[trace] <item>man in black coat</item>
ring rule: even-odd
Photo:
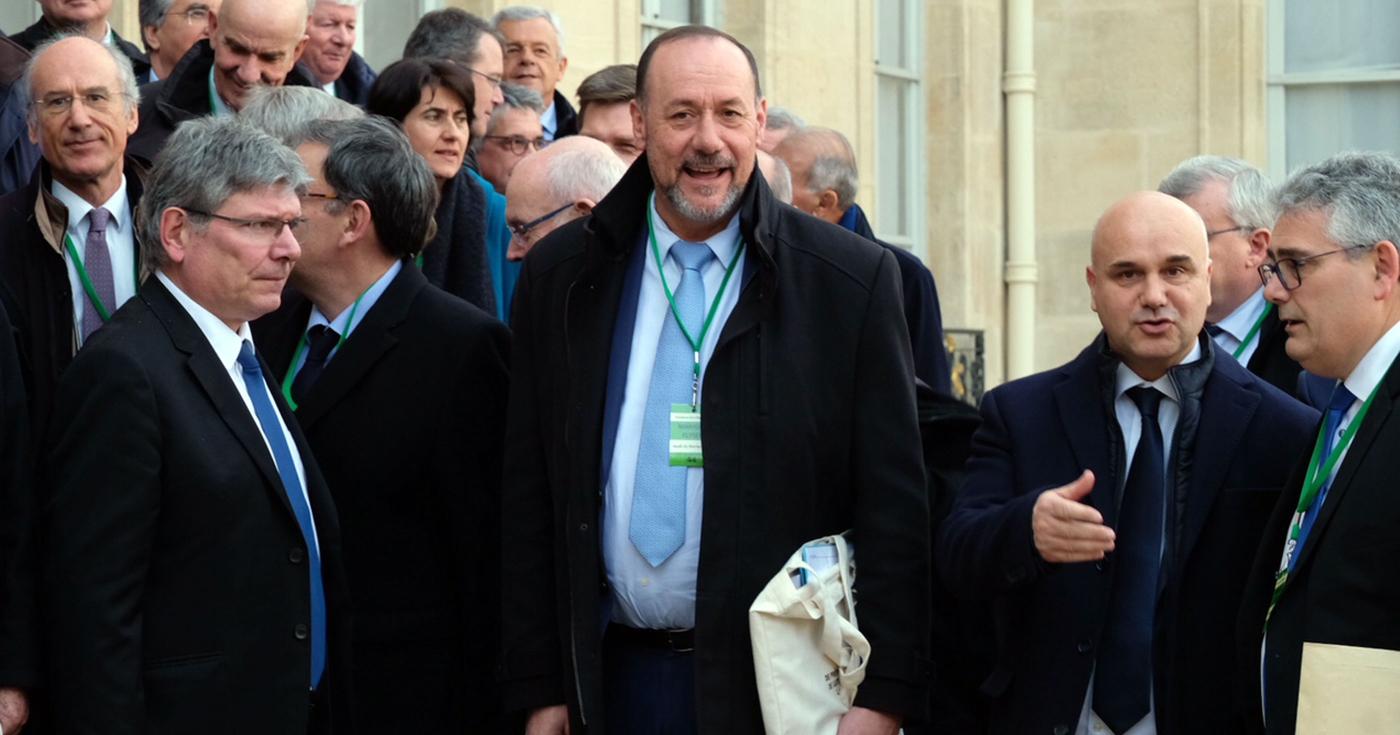
[[[864,681],[843,724],[843,733],[896,733],[903,718],[922,710],[926,696],[929,598],[928,513],[915,411],[912,363],[898,296],[898,268],[891,254],[860,238],[780,204],[753,171],[765,106],[753,55],[733,38],[712,28],[686,25],[655,38],[640,60],[635,118],[648,152],[590,215],[557,229],[527,255],[513,314],[514,361],[503,492],[503,685],[507,708],[532,710],[532,732],[580,732],[762,733],[747,615],[753,599],[793,552],[809,540],[851,529],[861,571],[855,582],[860,626],[874,648]],[[699,411],[700,454],[668,450],[669,421],[680,429]]]
[[[334,503],[305,439],[255,349],[247,322],[275,309],[299,248],[291,232],[308,179],[300,160],[280,142],[234,119],[187,122],[173,135],[139,210],[145,265],[156,273],[78,355],[62,379],[44,459],[41,555],[49,697],[58,733],[325,733],[349,703],[347,598]]]
[[[503,38],[504,60],[504,78],[508,81],[535,90],[545,102],[547,109],[539,116],[544,139],[550,141],[579,133],[578,113],[557,87],[568,66],[568,59],[563,50],[562,29],[557,14],[543,8],[517,5],[506,8],[495,15],[492,22],[494,28]]]
[[[300,62],[310,73],[316,83],[337,98],[363,108],[368,100],[369,90],[378,76],[360,54],[354,51],[359,7],[363,0],[317,0],[307,23],[307,43],[303,49]]]
[[[40,157],[38,146],[28,139],[26,102],[28,98],[18,86],[25,65],[31,54],[11,39],[0,35],[0,196],[19,189],[28,181]]]
[[[356,691],[368,693],[354,702],[357,726],[366,732],[475,733],[498,707],[492,668],[479,649],[498,630],[498,498],[507,388],[508,330],[492,316],[431,285],[411,262],[426,240],[436,197],[434,179],[401,131],[381,118],[318,124],[297,148],[313,180],[303,211],[309,222],[297,233],[304,252],[291,278],[300,295],[254,326],[330,486],[339,512],[356,623],[353,650]]]
[[[296,64],[306,40],[306,6],[299,1],[273,0],[225,0],[218,14],[210,16],[210,38],[198,42],[190,49],[167,78],[141,87],[140,126],[129,142],[131,155],[152,162],[176,126],[183,121],[212,115],[221,116],[231,115],[242,109],[252,86],[294,84],[313,87],[314,83]]]
[[[1158,192],[1139,192],[1110,207],[1095,229],[1088,279],[1092,305],[1104,327],[1100,337],[1066,366],[1005,384],[986,395],[963,486],[939,534],[937,554],[944,580],[963,599],[992,603],[996,664],[980,690],[989,697],[990,733],[1222,733],[1235,731],[1235,617],[1260,533],[1294,459],[1305,447],[1317,414],[1223,357],[1201,330],[1210,289],[1205,228],[1187,205]]]
[[[947,350],[944,344],[940,307],[933,275],[914,254],[877,239],[863,211],[855,201],[858,184],[858,170],[853,149],[846,138],[838,131],[826,128],[806,127],[791,133],[773,150],[773,155],[786,163],[791,173],[793,188],[793,205],[812,215],[841,226],[880,245],[895,256],[900,270],[904,312],[914,356],[916,376],[936,391],[946,395],[951,394],[951,377]]]
[[[108,20],[112,6],[112,0],[95,0],[84,3],[69,3],[62,0],[38,0],[43,14],[40,20],[10,38],[26,50],[33,51],[45,42],[63,32],[76,32],[112,47],[130,60],[137,78],[145,79],[150,67],[147,57],[136,46],[122,38],[111,26]]]
[[[1400,159],[1385,153],[1342,154],[1294,173],[1273,196],[1278,218],[1265,267],[1266,294],[1286,326],[1288,354],[1312,374],[1337,380],[1311,459],[1306,452],[1296,454],[1292,476],[1265,530],[1241,617],[1241,659],[1247,667],[1243,685],[1255,707],[1247,723],[1258,729],[1262,688],[1262,723],[1271,735],[1294,733],[1299,709],[1299,685],[1314,646],[1328,644],[1400,652],[1400,568],[1393,562],[1400,553],[1400,498],[1395,491],[1395,451],[1400,439],[1400,296]],[[1320,666],[1316,674],[1337,673]]]

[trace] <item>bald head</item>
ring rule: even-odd
[[[507,184],[507,222],[514,232],[506,257],[519,261],[543,237],[567,222],[587,214],[612,188],[627,170],[622,161],[606,143],[584,136],[569,136],[555,142],[538,152],[528,155],[517,164]]]
[[[1198,214],[1182,201],[1158,192],[1137,192],[1113,204],[1100,218],[1093,233],[1091,264],[1086,270],[1093,311],[1097,312],[1110,348],[1142,379],[1153,381],[1189,355],[1203,326],[1210,299],[1210,267],[1204,226]]]
[[[853,204],[858,187],[858,169],[853,148],[845,136],[836,130],[818,127],[806,127],[792,131],[773,149],[773,155],[786,163],[791,173],[793,190],[793,206],[830,222],[837,223]]]
[[[791,173],[788,167],[782,160],[760,149],[756,153],[759,170],[773,192],[775,197],[784,203],[791,204],[793,200],[793,186]]]
[[[222,101],[233,110],[241,110],[252,88],[259,85],[280,86],[293,68],[305,45],[308,10],[306,0],[224,0],[219,13],[210,20],[210,43],[214,50],[215,88]]]

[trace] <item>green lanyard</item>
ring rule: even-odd
[[[744,243],[741,239],[708,312],[698,336],[692,336],[679,311],[672,291],[667,283],[659,248],[657,243],[652,213],[655,208],[653,192],[648,209],[648,221],[649,243],[656,262],[662,285],[671,310],[683,335],[692,347],[694,356],[692,394],[692,408],[698,406],[698,386],[701,370],[701,351],[706,336],[716,316],[729,282],[744,252]]]
[[[1310,511],[1322,488],[1354,438],[1380,388],[1379,383],[1368,397],[1324,461],[1322,455],[1328,426],[1325,417],[1317,438],[1304,479],[1295,513],[1290,524],[1281,565],[1276,574],[1272,597],[1266,616],[1266,624],[1289,581],[1289,570],[1293,555],[1297,552],[1298,541],[1306,514]]]
[[[283,396],[290,408],[295,412],[298,408],[298,403],[292,398],[291,390],[295,375],[293,368],[298,368],[298,364],[308,347],[308,334],[303,333],[281,386]],[[356,325],[355,316],[361,301],[367,293],[368,288],[360,294],[352,304],[346,324],[345,333],[339,336],[335,349],[338,350],[346,341],[350,333]]]
[[[1246,334],[1241,343],[1233,352],[1233,356],[1237,361],[1245,351],[1247,347],[1260,331],[1265,320],[1272,311],[1273,307],[1273,303],[1267,303],[1263,312]]]
[[[116,304],[109,310],[97,293],[80,255],[73,242],[71,236],[65,234],[65,244],[75,268],[84,291],[101,319],[105,323],[111,319],[111,313],[115,310]],[[133,247],[133,265],[134,281],[139,288],[140,280],[140,264],[138,248]]]

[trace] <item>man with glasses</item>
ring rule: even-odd
[[[525,157],[516,168],[507,191],[507,219],[513,235],[507,257],[513,261],[523,260],[529,250],[544,237],[566,223],[587,215],[612,189],[625,173],[626,168],[609,147],[600,141],[584,136],[572,136],[555,143],[537,153]]]
[[[1076,359],[1059,368],[1006,384],[986,394],[963,485],[939,534],[936,557],[949,587],[960,597],[992,604],[997,650],[985,651],[993,668],[984,684],[992,734],[1053,733],[1068,735],[1236,732],[1236,616],[1262,528],[1318,415],[1222,355],[1202,329],[1210,295],[1210,260],[1203,221],[1187,204],[1158,192],[1138,192],[1112,205],[1094,228],[1090,264],[1086,270],[1091,305],[1104,330]]]
[[[1294,733],[1299,707],[1299,685],[1321,643],[1400,652],[1400,566],[1394,562],[1400,552],[1400,496],[1395,493],[1395,450],[1400,444],[1400,424],[1393,415],[1400,407],[1400,259],[1400,160],[1388,153],[1342,154],[1294,173],[1273,196],[1279,214],[1267,261],[1259,269],[1268,299],[1275,305],[1288,336],[1286,350],[1310,373],[1337,381],[1311,455],[1300,453],[1291,481],[1265,530],[1242,619],[1248,638],[1241,658],[1252,663],[1249,691],[1262,693],[1262,722],[1271,735]],[[1313,673],[1337,673],[1322,664]],[[1259,727],[1259,710],[1249,724]]]
[[[1161,181],[1157,190],[1182,200],[1201,215],[1206,227],[1211,260],[1211,302],[1206,312],[1207,329],[1218,347],[1260,377],[1291,396],[1298,392],[1301,367],[1285,352],[1286,335],[1276,309],[1264,298],[1264,290],[1258,280],[1258,267],[1267,260],[1273,220],[1270,182],[1258,169],[1239,159],[1205,155],[1183,161]]]
[[[473,141],[473,148],[480,173],[500,194],[504,195],[513,169],[526,156],[544,147],[545,143],[540,124],[540,113],[545,109],[539,95],[529,88],[506,84],[503,88],[505,102],[492,112],[485,136]]]
[[[137,214],[143,264],[153,275],[77,357],[62,379],[44,464],[41,558],[49,677],[46,683],[57,732],[182,732],[325,733],[350,703],[338,695],[347,671],[348,616],[335,507],[305,439],[254,345],[248,322],[276,309],[300,248],[294,236],[308,179],[296,155],[272,137],[234,119],[208,118],[182,123],[158,161]]]
[[[143,44],[150,59],[150,71],[139,80],[143,83],[154,82],[169,76],[180,60],[196,42],[208,37],[210,17],[218,13],[222,0],[141,0],[139,6],[141,28]]]

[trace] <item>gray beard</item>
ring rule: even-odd
[[[742,191],[736,185],[731,183],[722,201],[713,208],[703,208],[686,199],[679,186],[674,184],[663,191],[667,199],[681,216],[697,224],[704,225],[713,225],[729,219],[736,208]]]

